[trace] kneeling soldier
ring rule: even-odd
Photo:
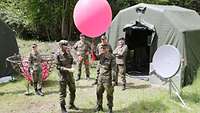
[[[68,41],[64,40],[62,40],[59,42],[60,50],[56,55],[57,63],[57,68],[59,71],[59,78],[60,78],[59,82],[60,86],[60,104],[62,112],[63,113],[67,113],[67,111],[65,107],[66,103],[65,101],[66,93],[66,88],[68,85],[70,93],[69,109],[73,109],[78,110],[78,108],[74,105],[75,95],[76,90],[75,81],[73,75],[74,68],[73,70],[72,66],[73,62],[73,58],[70,52],[70,50],[68,46]]]
[[[97,112],[99,111],[103,111],[102,104],[103,98],[103,94],[106,89],[107,94],[107,98],[109,111],[108,113],[112,113],[113,101],[113,97],[114,87],[112,83],[112,71],[114,71],[115,65],[115,60],[114,56],[110,53],[108,47],[105,47],[108,45],[102,45],[100,50],[99,63],[99,67],[98,65],[99,70],[100,74],[99,72],[97,87],[97,93],[96,91],[97,97],[97,107],[95,111]]]

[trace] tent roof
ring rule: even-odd
[[[147,10],[150,10],[158,13],[162,13],[174,26],[176,28],[180,31],[183,32],[188,31],[199,30],[200,28],[200,18],[199,14],[195,11],[193,10],[180,7],[176,6],[164,5],[159,5],[147,4],[141,3],[134,6],[124,9],[119,12],[119,16],[120,15],[126,12],[136,11],[134,10],[138,7],[147,7]]]
[[[160,5],[150,4],[140,3],[138,4],[133,6],[122,10],[119,12],[121,12],[134,9],[138,7],[147,7],[149,9],[161,12],[169,11],[173,11],[178,12],[176,11],[183,12],[187,11],[192,12],[190,11],[194,12],[196,12],[190,9],[183,8],[178,6],[170,5]]]

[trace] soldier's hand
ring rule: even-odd
[[[80,54],[80,56],[78,56],[78,60],[81,61],[83,60],[83,58]]]
[[[79,50],[76,54],[79,56],[80,54]]]
[[[74,68],[70,68],[62,67],[62,70],[72,72],[76,71],[75,70]]]
[[[115,81],[112,81],[112,86],[114,87],[116,85]]]
[[[69,72],[73,72],[72,73],[76,70],[73,68],[67,68]]]
[[[66,71],[67,69],[68,68],[62,67],[61,66],[60,70]]]

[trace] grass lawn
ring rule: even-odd
[[[148,82],[144,81],[136,80],[131,78],[127,78],[128,80],[128,89],[124,91],[121,91],[122,85],[115,87],[114,98],[114,113],[200,113],[200,77],[191,85],[183,88],[182,96],[189,108],[185,108],[181,106],[179,100],[176,98],[170,99],[169,95],[167,91],[161,88],[150,85]],[[44,89],[45,97],[36,96],[36,95],[25,96],[24,93],[26,90],[26,81],[19,74],[17,77],[17,81],[6,83],[0,84],[0,113],[60,113],[59,100],[59,94],[58,89],[59,91],[57,71],[55,69],[50,75],[47,81],[44,82]],[[78,111],[68,111],[71,113],[94,113],[93,111],[95,107],[96,103],[96,86],[90,86],[95,81],[92,79],[90,80],[84,80],[84,76],[82,76],[83,80],[76,82],[77,90],[75,104],[81,109]],[[45,42],[31,41],[26,41],[19,39],[17,39],[20,48],[20,52],[22,55],[26,55],[30,52],[30,48],[31,44],[36,42],[40,44],[39,48],[46,53],[49,53],[57,47],[53,46],[53,42],[49,43]],[[107,110],[106,101],[106,96],[104,93],[104,104],[103,106],[106,113]],[[93,79],[95,77],[95,68],[91,68],[91,75]],[[31,92],[33,92],[33,88],[31,88]],[[68,98],[65,99],[68,100]]]

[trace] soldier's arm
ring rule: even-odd
[[[99,51],[99,46],[101,45],[98,44],[95,50],[95,54],[97,58],[98,61],[100,56],[99,54],[100,52]]]
[[[119,51],[118,54],[120,56],[124,56],[126,54],[128,47],[127,49],[127,45],[125,45],[122,49],[122,51]]]
[[[61,65],[61,62],[58,54],[56,57],[56,68],[61,71],[64,71],[65,69],[65,67]]]
[[[116,47],[116,48],[113,52],[113,53],[115,56],[118,52],[118,47]]]
[[[33,58],[31,52],[28,59],[29,63],[29,67],[33,62]]]
[[[91,53],[92,47],[91,48],[92,44],[90,42],[86,42],[87,46],[87,50],[90,54]]]
[[[73,47],[73,49],[75,49],[76,50],[78,46],[78,42],[76,42]]]

